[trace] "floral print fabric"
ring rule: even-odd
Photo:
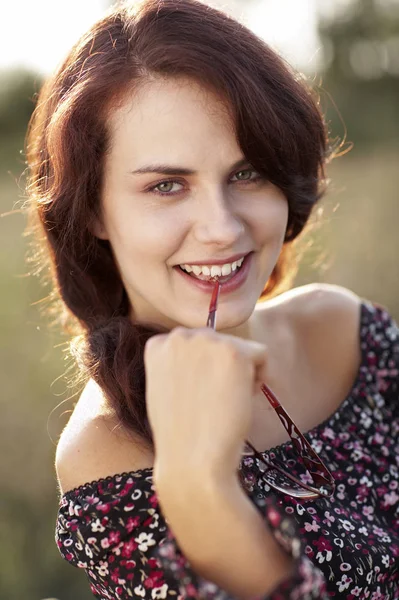
[[[305,435],[335,477],[337,485],[334,497],[304,502],[273,492],[262,478],[262,466],[253,457],[244,457],[240,466],[240,477],[245,491],[255,504],[278,541],[294,558],[295,568],[292,576],[261,600],[361,599],[380,600],[399,600],[399,329],[386,310],[377,304],[362,300],[360,318],[361,365],[351,392],[332,416]],[[112,476],[86,484],[61,496],[56,527],[56,540],[61,556],[75,566],[85,570],[94,596],[103,600],[152,599],[187,599],[232,600],[228,593],[196,574],[182,553],[160,509],[150,468]],[[295,475],[306,479],[306,474],[300,469],[291,441],[263,453],[287,465]]]

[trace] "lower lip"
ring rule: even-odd
[[[245,258],[241,267],[231,279],[226,282],[221,284],[220,290],[220,294],[232,292],[242,286],[246,280],[251,266],[253,252],[250,252]],[[191,276],[180,268],[179,265],[173,268],[185,279],[197,288],[208,293],[209,294],[213,289],[215,285],[215,281],[204,281]]]

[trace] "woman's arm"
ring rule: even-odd
[[[179,476],[174,475],[166,469],[162,469],[162,476],[158,476],[155,482],[159,503],[167,521],[181,548],[193,569],[202,577],[214,583],[235,597],[244,600],[258,596],[267,596],[281,580],[291,576],[293,565],[293,559],[283,551],[280,545],[276,542],[259,512],[240,486],[238,478],[227,481],[220,481],[208,474],[179,472]]]

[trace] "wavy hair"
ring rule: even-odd
[[[52,286],[48,310],[71,338],[70,350],[77,362],[79,381],[95,380],[122,424],[153,449],[153,439],[147,416],[145,398],[144,346],[149,336],[165,330],[153,324],[136,323],[128,317],[129,302],[108,242],[93,236],[91,226],[100,213],[104,158],[110,143],[107,118],[123,100],[125,93],[150,77],[188,77],[218,93],[228,104],[234,117],[237,139],[244,155],[255,169],[283,191],[289,206],[288,224],[281,254],[259,300],[271,297],[292,284],[297,264],[292,245],[307,224],[313,208],[326,190],[325,166],[329,148],[326,127],[315,92],[282,58],[243,24],[198,0],[146,0],[138,4],[126,4],[112,8],[79,39],[55,73],[46,80],[39,94],[26,136],[28,233],[33,234],[35,251],[30,260],[36,263],[36,273],[48,273]]]

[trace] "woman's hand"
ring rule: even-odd
[[[156,454],[153,476],[160,505],[170,527],[190,565],[197,573],[237,598],[245,599],[265,595],[292,572],[292,561],[275,540],[263,521],[263,517],[240,486],[237,477],[237,470],[252,419],[252,397],[265,377],[265,369],[267,357],[266,346],[214,331],[210,328],[190,329],[180,327],[167,334],[156,335],[147,342],[144,355],[146,374],[146,398],[148,414],[154,437]]]
[[[156,335],[147,342],[144,353],[147,413],[154,437],[156,456],[154,476],[158,469],[171,473],[199,473],[230,477],[236,474],[244,444],[252,421],[252,398],[265,378],[267,354],[265,345],[217,332],[209,328],[192,329],[177,327],[167,334]]]

